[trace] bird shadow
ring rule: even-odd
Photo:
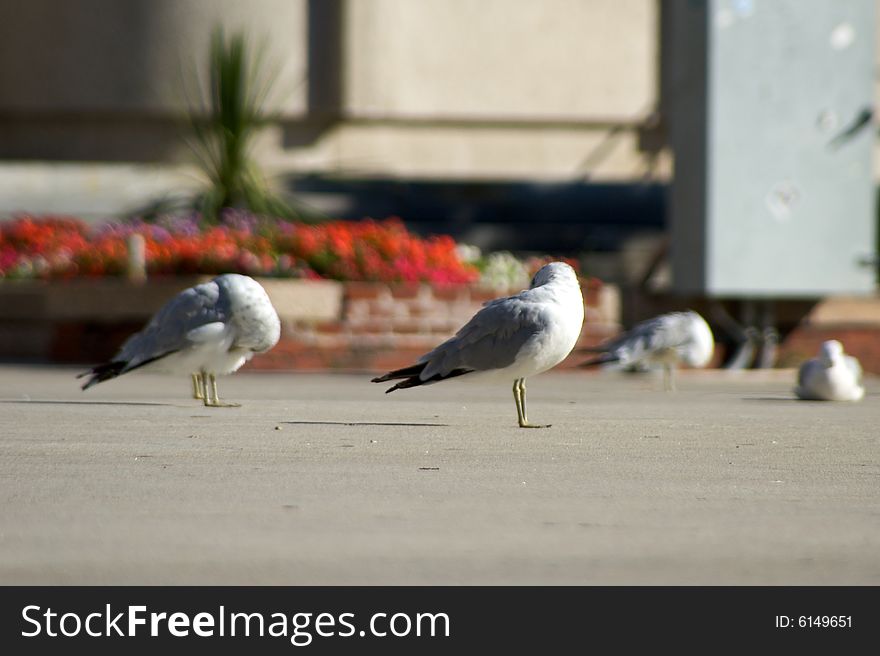
[[[99,405],[122,406],[157,406],[172,407],[174,404],[156,402],[138,402],[116,401],[67,400],[7,399],[0,399],[0,403],[11,404],[38,404],[61,405]]]
[[[794,396],[789,397],[743,397],[742,400],[749,401],[774,402],[804,402],[804,399],[801,399]]]
[[[295,421],[286,421],[280,422],[285,424],[302,425],[329,425],[352,426],[391,426],[414,427],[448,427],[450,424],[421,422],[357,422],[335,421]]]

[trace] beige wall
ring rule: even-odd
[[[341,121],[307,145],[294,150],[276,151],[273,160],[279,167],[377,176],[569,180],[583,177],[610,180],[668,176],[668,157],[650,160],[639,150],[635,127],[651,113],[656,102],[657,5],[651,0],[541,0],[359,0],[345,3],[343,35]]]
[[[211,28],[220,18],[231,30],[241,25],[270,44],[269,58],[281,64],[278,97],[286,122],[264,136],[258,152],[273,170],[401,177],[632,181],[638,179],[667,179],[671,170],[669,154],[641,150],[639,125],[649,117],[657,101],[658,0],[248,0],[12,0],[0,3],[0,155],[5,171],[21,160],[117,162],[119,176],[136,169],[121,163],[147,163],[179,167],[186,159],[176,121],[185,104],[181,83],[182,62],[203,61]],[[334,44],[310,29],[309,11],[316,6],[340,20],[338,59],[308,60],[316,44],[333,54]],[[33,197],[17,195],[0,182],[0,211],[33,201]],[[336,102],[329,113],[316,113],[308,93],[318,91]],[[113,165],[92,168],[107,176]],[[138,184],[121,185],[130,196]],[[120,186],[115,178],[100,189]],[[40,170],[59,172],[58,164]]]
[[[0,41],[5,54],[0,65],[0,112],[137,114],[143,116],[178,110],[186,105],[181,86],[182,78],[192,79],[191,62],[204,60],[212,27],[221,22],[231,31],[241,27],[257,35],[264,35],[275,60],[283,64],[282,77],[292,82],[305,80],[306,47],[305,0],[74,0],[14,0],[0,3]],[[302,85],[284,98],[284,109],[297,113],[304,111],[304,89]]]
[[[642,177],[651,167],[637,146],[633,126],[645,120],[656,104],[656,4],[650,0],[541,0],[359,0],[346,4],[343,68],[343,121],[310,148],[288,153],[280,160],[292,166],[371,175],[465,178],[572,179],[583,177],[620,180]],[[668,161],[662,158],[649,175],[667,176]],[[622,130],[609,139],[610,129]]]
[[[75,0],[11,0],[0,5],[0,159],[83,161],[180,161],[187,149],[180,139],[180,119],[189,102],[199,100],[196,63],[205,63],[212,28],[221,22],[230,31],[242,28],[263,38],[268,47],[267,56],[280,66],[277,105],[288,116],[302,116],[305,110],[306,49],[306,0]]]
[[[28,56],[0,62],[0,158],[20,159],[179,162],[185,157],[174,120],[186,105],[181,83],[193,61],[203,60],[211,27],[219,18],[231,29],[242,25],[271,44],[270,59],[283,63],[279,85],[286,124],[262,140],[262,160],[278,170],[351,172],[359,175],[470,178],[571,178],[585,175],[622,180],[644,174],[645,162],[638,151],[631,126],[643,120],[655,104],[656,5],[653,0],[339,0],[337,13],[342,23],[339,63],[309,67],[308,14],[311,4],[306,0],[81,0],[75,2],[34,0],[0,5],[0,40],[8,51]],[[341,80],[334,123],[308,116],[309,70],[316,74],[311,86],[333,85],[334,74]],[[607,141],[609,129],[617,127],[623,131]]]
[[[535,1],[487,0],[369,0],[350,3],[346,33],[346,107],[354,116],[429,117],[477,119],[527,119],[610,122],[640,120],[654,103],[655,5],[649,0],[549,0]]]

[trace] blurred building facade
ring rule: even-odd
[[[343,218],[397,214],[424,232],[445,231],[484,247],[520,250],[619,251],[624,240],[637,251],[655,243],[666,227],[665,187],[672,175],[664,85],[664,3],[660,0],[255,0],[79,0],[75,3],[46,0],[0,0],[0,217],[21,211],[56,212],[97,218],[121,214],[159,197],[200,184],[181,130],[183,116],[204,84],[209,39],[214,26],[243,31],[264,50],[267,64],[278,73],[269,105],[280,110],[281,122],[263,134],[255,155],[268,171],[299,177],[298,193],[326,214]],[[621,279],[628,264],[625,256],[609,265],[593,260],[599,276]],[[753,0],[730,0],[731,12],[755,8]]]
[[[269,172],[291,175],[299,195],[332,217],[401,215],[416,230],[450,232],[460,239],[491,249],[589,252],[588,271],[602,278],[649,294],[668,289],[668,270],[663,267],[667,185],[674,171],[668,136],[668,98],[663,100],[664,61],[669,62],[664,0],[252,0],[246,3],[235,0],[0,0],[0,219],[18,212],[75,214],[89,219],[116,216],[171,192],[182,192],[200,184],[180,128],[183,118],[204,77],[210,36],[215,26],[244,31],[279,70],[270,104],[281,112],[278,124],[263,134],[255,156]],[[624,295],[624,322],[662,309],[638,294]],[[730,12],[752,11],[758,0],[729,0]],[[792,324],[809,308],[793,312]]]
[[[270,169],[305,174],[433,180],[622,181],[667,179],[670,170],[651,129],[657,103],[658,5],[651,0],[546,0],[539,3],[502,0],[251,0],[82,0],[76,3],[7,0],[0,4],[0,42],[6,53],[0,60],[0,157],[6,182],[0,190],[0,212],[58,210],[96,215],[114,213],[123,200],[150,196],[165,186],[193,184],[184,166],[189,154],[180,137],[179,121],[193,92],[196,68],[204,75],[210,29],[221,23],[229,32],[241,29],[266,47],[266,59],[280,67],[272,104],[281,110],[282,124],[265,134],[257,154]],[[46,188],[66,193],[56,202]]]
[[[267,60],[281,66],[274,104],[282,109],[283,124],[263,146],[271,161],[303,170],[414,177],[566,179],[583,174],[602,179],[628,179],[646,174],[637,132],[657,106],[657,5],[647,0],[549,0],[539,3],[502,0],[253,0],[245,4],[234,0],[82,0],[76,3],[6,1],[0,4],[0,39],[6,52],[0,70],[0,159],[11,160],[166,162],[182,156],[176,122],[187,107],[184,87],[191,83],[195,66],[204,71],[210,29],[221,23],[230,31],[241,29],[267,47]],[[605,144],[613,130],[615,143]]]

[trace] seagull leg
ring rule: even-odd
[[[551,425],[544,425],[532,424],[528,422],[526,408],[526,392],[525,379],[521,378],[514,381],[513,391],[517,408],[519,426],[522,428],[546,428]]]
[[[519,384],[521,379],[514,380],[512,389],[515,402],[519,425],[522,427],[524,423],[526,423],[522,406],[522,401],[519,392]]]
[[[215,374],[208,374],[205,378],[203,373],[203,380],[205,380],[205,384],[204,405],[210,407],[240,407],[239,403],[220,402],[217,386]],[[210,391],[208,387],[208,382],[210,382]]]
[[[204,393],[202,376],[203,375],[199,372],[191,374],[193,389],[193,398],[195,399],[204,400]]]
[[[669,363],[664,363],[664,390],[667,392],[673,392],[677,391],[674,376],[674,372],[673,365]]]

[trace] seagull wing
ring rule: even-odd
[[[437,382],[441,380],[475,372],[504,368],[514,363],[519,352],[526,343],[546,326],[549,319],[541,313],[536,304],[529,302],[530,289],[517,295],[494,300],[484,305],[454,336],[420,358],[414,365],[389,372],[371,380],[375,382],[403,379],[385,392]]]
[[[155,314],[145,328],[130,337],[123,345],[113,360],[127,363],[120,374],[215,336],[222,328],[229,316],[229,308],[216,283],[208,282],[187,289],[170,300]]]
[[[653,318],[639,323],[626,333],[611,342],[604,349],[625,364],[638,361],[652,354],[668,349],[681,347],[691,340],[689,325],[689,319],[685,313],[672,313]]]
[[[495,300],[487,304],[479,311],[451,338],[420,358],[419,362],[426,365],[421,374],[423,380],[438,375],[445,377],[455,370],[484,371],[504,368],[514,363],[517,355],[525,343],[546,327],[547,319],[540,311],[537,305],[528,301],[527,291],[518,295]]]
[[[807,400],[814,400],[822,398],[816,388],[817,377],[821,377],[822,373],[825,369],[821,362],[815,358],[811,358],[803,363],[800,367],[798,373],[798,384],[795,390],[796,395],[801,398]]]
[[[857,386],[861,387],[863,383],[863,370],[857,358],[850,356],[845,356],[844,361],[845,365],[852,375],[854,381]]]

